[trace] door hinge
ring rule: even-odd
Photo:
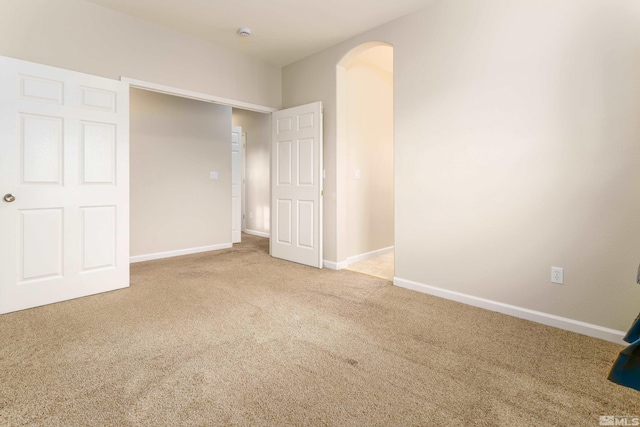
[[[242,214],[242,218],[244,221],[245,217],[245,214]]]
[[[323,196],[324,192],[325,191],[321,190],[321,198]]]

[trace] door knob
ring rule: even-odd
[[[9,193],[9,194],[4,195],[4,201],[10,203],[15,201],[15,197],[14,195]]]

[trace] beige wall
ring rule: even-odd
[[[634,0],[441,0],[424,9],[283,68],[283,103],[285,107],[321,100],[325,108],[325,259],[336,258],[336,118],[336,65],[348,51],[363,42],[382,40],[394,44],[396,277],[620,330],[626,330],[639,309],[640,287],[634,283],[640,255],[640,121],[640,3]],[[550,266],[565,267],[565,285],[550,284]]]
[[[122,76],[276,108],[281,106],[281,70],[262,61],[222,47],[80,0],[0,0],[0,55],[50,65],[114,79],[118,79]]]
[[[131,256],[143,255],[231,243],[231,108],[132,88],[130,95],[130,235]],[[211,171],[218,172],[218,180],[210,180]]]
[[[346,66],[346,114],[347,186],[347,258],[394,246],[393,229],[393,73],[364,60],[359,55]],[[384,56],[392,56],[392,48],[381,46],[368,51],[369,55]],[[360,179],[355,179],[355,170],[360,171]]]
[[[246,135],[246,210],[246,229],[251,232],[270,233],[270,151],[271,129],[271,115],[233,108],[233,126],[242,126],[243,131]]]

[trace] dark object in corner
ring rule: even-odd
[[[609,380],[621,385],[635,389],[640,391],[640,314],[635,321],[629,332],[624,338],[626,342],[631,342],[631,345],[624,349],[619,355],[609,375]]]
[[[632,344],[624,349],[619,355],[610,372],[608,379],[613,382],[640,391],[640,313],[623,339]],[[640,267],[638,273],[638,282],[640,285]]]

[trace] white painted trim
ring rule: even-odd
[[[134,263],[152,260],[167,258],[198,253],[218,250],[231,248],[233,243],[225,243],[222,244],[207,246],[192,248],[170,251],[143,255],[134,256],[130,257],[130,263]]]
[[[350,257],[348,257],[346,261],[348,265],[358,262],[366,260],[377,256],[385,254],[394,250],[394,246],[389,246],[391,247],[384,248],[366,253]]]
[[[330,269],[335,270],[340,270],[346,268],[348,268],[351,264],[378,256],[390,252],[394,250],[394,246],[389,246],[391,247],[384,248],[366,253],[354,256],[347,258],[347,260],[339,262],[335,262],[326,260],[323,260],[323,266]]]
[[[270,238],[270,234],[265,232],[258,231],[246,229],[243,232],[248,234],[257,236],[261,237]]]
[[[345,268],[349,266],[347,261],[340,262],[338,263],[326,260],[323,260],[323,266],[326,268],[333,270],[340,270]]]
[[[125,77],[121,77],[120,81],[127,83],[132,87],[143,89],[176,96],[233,107],[263,113],[271,113],[277,111],[277,109],[270,107],[215,96],[207,94],[173,87],[135,79]]]
[[[393,277],[393,284],[397,286],[427,294],[463,303],[469,305],[501,313],[546,325],[624,345],[628,345],[622,339],[626,333],[624,332],[580,321],[554,315],[507,304],[478,297],[454,291],[444,289],[396,277]]]

